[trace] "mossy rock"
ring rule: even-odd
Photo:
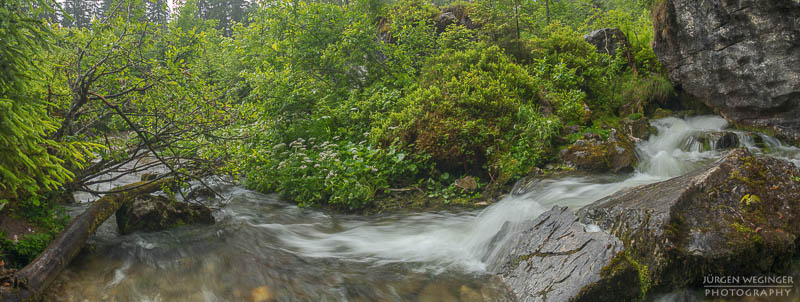
[[[615,129],[612,129],[607,139],[603,139],[600,135],[596,135],[591,133],[586,133],[583,139],[578,140],[560,152],[561,160],[567,165],[575,168],[581,170],[597,172],[628,172],[632,171],[638,162],[634,143],[624,135],[620,135]]]
[[[644,118],[632,119],[626,118],[620,122],[623,133],[633,141],[640,141],[649,139],[650,135],[656,133],[655,128],[650,125],[649,120]]]
[[[197,224],[213,224],[215,221],[210,209],[203,205],[175,201],[162,196],[147,195],[143,195],[125,203],[116,213],[116,219],[119,231],[123,234],[127,234],[138,231],[147,232],[157,231],[186,225]]]
[[[767,157],[754,157],[745,149],[735,149],[722,159],[692,173],[666,181],[624,190],[585,207],[578,212],[584,223],[595,223],[623,241],[631,258],[647,268],[653,287],[663,290],[668,290],[701,285],[703,275],[746,275],[780,273],[786,271],[791,259],[798,251],[797,238],[800,233],[800,188],[793,179],[800,174],[800,170],[789,162]]]

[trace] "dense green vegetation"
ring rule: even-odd
[[[93,189],[94,177],[149,155],[169,168],[170,174],[187,179],[223,173],[242,177],[248,187],[265,192],[275,192],[304,206],[327,205],[346,210],[362,210],[398,191],[416,191],[448,201],[457,197],[480,198],[484,188],[501,188],[552,161],[560,144],[569,141],[564,126],[597,130],[624,117],[639,118],[650,103],[665,101],[673,92],[650,47],[653,36],[648,1],[619,0],[426,2],[421,0],[324,2],[286,1],[259,2],[190,0],[170,13],[165,1],[67,1],[63,6],[44,0],[11,0],[0,5],[0,134],[0,214],[38,219],[47,237],[3,244],[4,254],[15,253],[19,259],[32,255],[64,224],[50,202],[40,202],[43,198],[77,190],[101,194]],[[630,40],[630,48],[618,49],[616,57],[598,52],[582,35],[603,27],[620,27]],[[478,180],[478,193],[456,188],[454,181],[469,175]]]
[[[552,160],[553,149],[564,125],[593,126],[595,120],[606,121],[643,113],[646,103],[666,100],[673,89],[662,73],[650,46],[652,31],[647,3],[624,1],[555,1],[548,4],[533,1],[524,3],[496,1],[457,2],[439,6],[414,0],[394,2],[359,1],[343,5],[327,3],[283,2],[258,7],[248,27],[238,28],[233,38],[243,59],[241,76],[251,91],[242,101],[259,104],[262,111],[259,135],[249,141],[245,172],[249,186],[264,191],[276,191],[302,204],[336,204],[352,209],[364,207],[386,193],[387,189],[419,185],[423,182],[443,182],[437,188],[452,188],[455,178],[470,175],[489,185],[503,185],[530,173],[532,169]],[[624,50],[614,57],[600,53],[583,39],[585,32],[602,27],[620,27],[630,38],[632,63],[624,55]],[[454,17],[452,22],[443,21],[444,14]]]

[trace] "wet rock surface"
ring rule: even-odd
[[[735,133],[731,132],[707,132],[700,136],[701,143],[708,145],[709,150],[722,150],[735,148],[739,146],[740,142],[738,137]]]
[[[633,299],[639,295],[639,289],[636,285],[638,278],[637,271],[628,265],[620,265],[624,258],[624,244],[612,235],[602,231],[592,232],[586,230],[586,226],[578,221],[577,217],[565,207],[555,207],[533,220],[511,228],[523,230],[513,236],[510,247],[500,258],[495,269],[520,301],[620,301]]]
[[[800,2],[793,0],[700,1],[686,0],[666,0],[654,10],[655,37],[654,50],[674,84],[690,94],[702,99],[706,104],[729,120],[741,125],[770,129],[784,138],[796,142],[800,141],[800,86]]]
[[[143,195],[123,205],[116,213],[116,219],[119,230],[121,234],[127,234],[138,231],[149,232],[162,230],[183,225],[198,224],[213,224],[215,221],[210,209],[205,206],[198,204],[193,204],[171,200],[163,196]]]
[[[790,162],[768,157],[755,157],[745,149],[735,149],[718,161],[686,175],[662,182],[623,190],[582,208],[578,213],[584,223],[594,223],[620,239],[626,246],[630,255],[646,267],[655,287],[678,288],[700,284],[703,275],[726,275],[772,273],[784,271],[797,250],[797,237],[800,233],[800,171]]]
[[[683,142],[682,150],[687,151],[710,151],[727,150],[739,147],[740,143],[739,137],[734,132],[720,131],[713,131],[711,132],[705,132],[690,136]]]
[[[561,151],[561,158],[564,163],[575,168],[582,170],[598,172],[627,172],[632,171],[638,161],[636,156],[635,145],[625,136],[619,134],[613,129],[608,139],[604,139],[599,135],[588,133],[581,139]]]

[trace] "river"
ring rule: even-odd
[[[188,226],[161,232],[118,235],[113,219],[109,219],[91,239],[91,251],[82,253],[59,278],[48,294],[48,300],[61,301],[262,301],[270,299],[278,301],[507,301],[511,299],[501,282],[488,269],[495,253],[504,247],[503,234],[497,234],[506,222],[532,219],[556,205],[568,206],[574,210],[623,188],[665,180],[688,172],[721,157],[725,151],[703,150],[703,145],[692,139],[697,133],[726,130],[727,121],[715,116],[702,116],[684,119],[670,118],[652,121],[659,132],[637,146],[640,163],[635,172],[627,174],[574,176],[541,180],[529,189],[517,188],[502,200],[482,210],[472,210],[400,214],[366,217],[333,213],[300,207],[281,201],[276,195],[260,194],[238,186],[215,183],[223,197],[205,201],[215,207],[216,224],[209,226]],[[734,131],[739,138],[740,145],[754,152],[787,159],[800,166],[800,149],[783,145],[778,140],[764,135]]]

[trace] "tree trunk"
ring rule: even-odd
[[[47,288],[79,252],[89,238],[103,222],[118,210],[123,203],[137,196],[154,192],[172,184],[175,180],[165,179],[149,183],[140,182],[120,187],[117,191],[121,192],[108,194],[96,201],[83,213],[75,218],[65,230],[54,240],[48,246],[35,260],[15,274],[13,282],[10,287],[0,287],[0,301],[10,302],[15,301],[39,301]]]
[[[548,26],[550,23],[550,8],[549,6],[550,0],[545,0],[546,10],[546,20]]]
[[[518,12],[520,5],[519,0],[517,0],[514,5],[515,22],[516,26],[516,32],[517,56],[521,58],[522,57],[521,44],[521,37],[519,23],[519,12]]]

